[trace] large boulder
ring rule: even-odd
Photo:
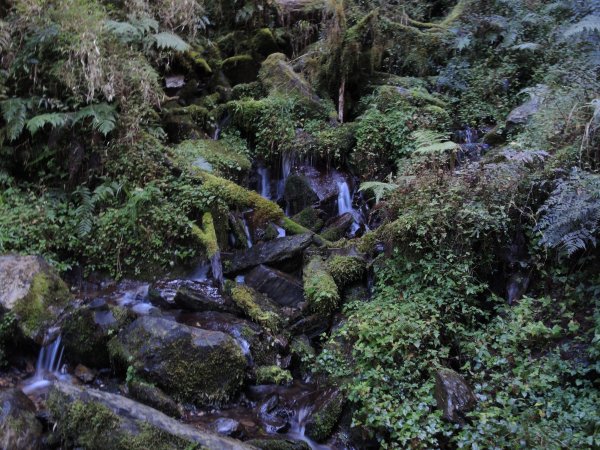
[[[305,425],[306,435],[316,441],[321,442],[327,439],[332,433],[335,427],[338,423],[340,419],[345,401],[343,396],[339,390],[335,389],[330,389],[320,396],[315,407],[315,411],[307,420]]]
[[[59,316],[69,304],[71,297],[68,287],[61,279],[56,272],[43,258],[36,256],[0,255],[0,305],[4,310],[13,311],[18,321],[18,325],[23,334],[41,344],[47,332],[57,321]]]
[[[209,449],[236,450],[248,450],[257,448],[241,442],[183,424],[152,408],[122,396],[89,388],[84,388],[62,382],[56,382],[49,394],[48,406],[56,431],[67,448],[85,448],[89,450],[122,450],[139,449],[174,450],[199,447]]]
[[[247,317],[269,330],[275,332],[279,331],[283,325],[283,319],[277,306],[268,298],[246,285],[237,285],[231,289],[231,295],[233,300],[236,304],[244,313]]]
[[[294,277],[272,268],[267,267],[263,265],[259,265],[246,275],[245,280],[246,284],[267,296],[281,306],[290,306],[294,307],[304,300],[304,293],[301,281]]]
[[[235,274],[262,264],[283,263],[299,256],[312,242],[314,236],[310,233],[296,235],[283,237],[271,241],[259,243],[248,250],[238,251],[225,257],[223,267],[224,273],[228,275]]]
[[[226,401],[237,392],[243,380],[246,360],[238,344],[227,334],[217,331],[212,331],[195,328],[160,317],[143,316],[124,329],[110,344],[111,355],[116,364],[122,368],[132,366],[138,375],[153,383],[179,400],[201,404],[218,403]]]
[[[435,387],[435,396],[438,408],[443,411],[443,417],[448,421],[459,424],[464,424],[464,414],[474,408],[476,404],[476,398],[471,389],[461,375],[450,369],[441,369],[436,372],[435,377],[436,384]]]
[[[350,212],[347,212],[328,222],[325,228],[321,233],[322,237],[330,241],[336,241],[344,237],[351,228],[354,222],[354,218]]]
[[[43,430],[42,425],[36,417],[35,412],[35,405],[22,391],[15,389],[0,391],[0,448],[4,449],[19,450],[35,450],[41,448],[42,432]]]
[[[304,175],[295,174],[288,177],[285,182],[284,197],[287,207],[287,213],[290,215],[294,215],[308,207],[319,201],[319,198],[316,193],[312,189],[308,180]]]
[[[207,283],[190,282],[183,285],[178,289],[175,295],[174,300],[175,305],[181,309],[198,312],[214,311],[218,312],[237,313],[240,311],[231,300],[221,295],[217,288]]]
[[[545,100],[549,93],[548,87],[544,85],[538,85],[525,91],[531,96],[526,102],[515,108],[510,112],[506,120],[508,125],[523,125],[527,123],[533,115],[534,116],[541,108]]]
[[[94,301],[90,305],[75,310],[64,320],[62,329],[63,343],[65,347],[65,353],[70,361],[100,368],[109,367],[110,363],[108,344],[111,338],[135,319],[135,315],[129,309],[111,305],[103,301]]]

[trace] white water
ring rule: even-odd
[[[269,200],[271,199],[271,193],[270,182],[269,169],[265,167],[259,167],[258,172],[261,178],[261,188],[260,192],[261,196]]]
[[[319,444],[308,437],[305,434],[306,423],[313,411],[314,405],[302,405],[296,412],[291,424],[290,432],[286,435],[292,438],[301,440],[307,443],[312,450],[331,450],[330,446]]]
[[[285,188],[285,183],[287,179],[291,173],[294,160],[294,154],[290,152],[290,153],[287,152],[282,155],[281,163],[282,162],[281,168],[281,172],[282,178],[278,183],[277,196],[279,200],[283,197]]]
[[[22,389],[25,394],[30,394],[41,389],[43,389],[50,385],[54,379],[59,379],[68,378],[62,367],[62,361],[64,348],[61,344],[61,338],[59,335],[52,343],[42,346],[37,360],[35,373],[33,377],[26,381]]]
[[[359,224],[360,214],[352,206],[352,196],[347,182],[343,181],[338,183],[338,188],[339,190],[337,204],[338,202],[338,215],[342,215],[346,213],[351,213],[354,220],[350,231],[353,236],[359,228]]]
[[[242,214],[242,221],[243,221],[245,236],[246,234],[247,244],[248,248],[252,248],[253,244],[252,240],[252,236],[251,236],[248,224],[244,216]]]
[[[286,236],[286,232],[285,229],[277,225],[274,225],[278,232],[278,236],[279,238],[284,237]]]
[[[208,273],[210,269],[210,265],[209,265],[204,262],[203,262],[197,266],[191,274],[190,273],[189,279],[193,281],[207,281],[208,279]]]

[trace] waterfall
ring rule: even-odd
[[[29,394],[46,387],[50,385],[52,379],[60,378],[62,374],[61,369],[64,348],[61,344],[61,338],[59,335],[52,343],[42,346],[39,353],[36,365],[36,370],[34,376],[30,379],[26,381],[22,390],[25,394]]]
[[[274,225],[276,229],[278,232],[278,237],[284,237],[286,236],[286,232],[285,229],[277,225]]]
[[[242,213],[242,219],[244,227],[244,231],[247,239],[247,244],[248,248],[252,248],[253,244],[252,241],[252,237],[250,233],[249,227],[246,219],[244,215]]]
[[[342,215],[346,213],[350,213],[354,220],[350,230],[351,234],[353,235],[357,232],[360,227],[359,223],[360,219],[360,214],[352,206],[352,196],[347,182],[343,181],[338,183],[338,188],[339,190],[337,204],[338,202],[338,215]]]
[[[278,184],[278,189],[277,196],[279,200],[283,197],[285,188],[285,183],[287,179],[291,173],[294,160],[294,154],[290,152],[285,152],[287,153],[283,153],[281,163],[282,161],[281,169],[281,173],[282,177]]]
[[[220,252],[218,250],[210,259],[212,272],[212,276],[215,281],[220,288],[222,288],[224,282],[222,265]]]
[[[269,169],[265,167],[259,167],[258,172],[261,178],[261,188],[260,192],[261,196],[269,200],[271,199],[270,179],[269,174]]]

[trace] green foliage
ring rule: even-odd
[[[8,362],[7,357],[11,352],[16,335],[17,329],[17,321],[13,312],[4,312],[0,318],[0,367],[4,367]]]
[[[600,220],[600,176],[574,170],[568,179],[559,179],[555,188],[539,211],[541,217],[536,229],[542,233],[540,244],[563,251],[569,256],[590,246],[596,246],[596,237]]]
[[[292,382],[292,376],[290,372],[277,366],[261,366],[256,369],[256,378],[258,384],[276,384],[281,385],[288,384]]]
[[[327,261],[327,269],[340,289],[351,283],[359,281],[363,278],[366,272],[366,262],[361,257],[345,256],[335,256]]]

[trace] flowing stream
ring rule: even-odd
[[[35,373],[33,377],[25,381],[22,389],[25,394],[32,394],[36,392],[41,391],[48,387],[54,379],[68,379],[69,377],[62,367],[62,363],[64,348],[61,343],[61,336],[58,336],[54,341],[41,347],[38,357],[36,365]]]

